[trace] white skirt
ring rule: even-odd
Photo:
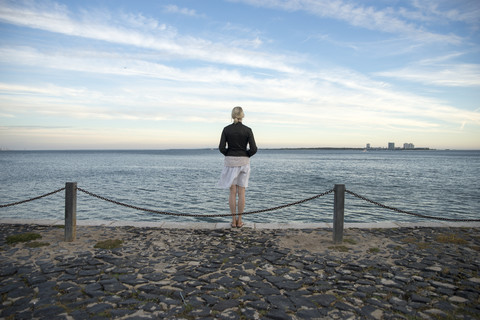
[[[238,185],[238,186],[247,188],[250,174],[250,164],[242,166],[224,166],[221,174],[220,179],[217,185],[218,187],[227,189],[234,185]]]

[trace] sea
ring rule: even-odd
[[[26,200],[65,187],[66,182],[76,182],[78,187],[108,199],[134,206],[157,211],[198,215],[199,217],[173,216],[136,210],[102,200],[82,192],[77,191],[77,220],[207,222],[229,222],[229,217],[203,217],[203,215],[228,214],[228,190],[216,187],[223,165],[223,156],[217,149],[189,149],[182,150],[4,151],[0,152],[0,205]],[[373,201],[404,211],[428,216],[455,219],[480,219],[480,151],[430,150],[377,150],[371,151],[326,149],[261,149],[251,160],[251,175],[246,194],[246,211],[262,210],[297,202],[329,191],[337,184],[344,184],[346,189]],[[245,221],[261,223],[303,223],[332,222],[334,194],[330,193],[309,201],[277,210],[244,216]],[[436,221],[380,207],[347,193],[345,197],[345,223],[369,223],[386,221],[417,222]],[[65,214],[65,191],[33,201],[13,206],[0,208],[0,219],[63,219]]]

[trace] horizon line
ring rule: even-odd
[[[411,149],[397,148],[392,150],[387,147],[373,147],[369,148],[363,147],[268,147],[266,148],[259,148],[259,150],[337,150],[380,151],[480,151],[480,149],[442,148],[439,149],[426,147],[420,147]],[[0,152],[18,151],[43,151],[47,152],[60,151],[166,151],[199,150],[218,150],[218,147],[193,147],[191,148],[127,148],[123,149],[119,148],[87,148],[65,149],[20,149],[0,148]]]

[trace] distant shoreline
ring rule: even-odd
[[[274,147],[270,148],[266,147],[259,150],[266,150],[273,151],[277,150],[284,151],[313,150],[350,151],[360,151],[364,152],[379,151],[449,151],[480,151],[480,149],[437,149],[426,147],[407,149],[401,148],[389,149],[385,147],[374,147],[370,148],[360,147]],[[162,148],[154,149],[22,149],[14,149],[0,148],[0,152],[113,152],[150,151],[183,151],[206,150],[217,150],[217,147],[204,147],[202,148],[172,148],[160,149]]]
[[[265,150],[343,150],[366,151],[436,151],[436,149],[431,149],[427,147],[425,148],[414,148],[410,149],[398,148],[393,149],[383,148],[365,148],[343,147],[307,147],[301,148],[303,147],[299,147],[295,148],[262,148]],[[451,150],[449,149],[444,149],[447,150]]]

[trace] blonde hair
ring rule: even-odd
[[[234,122],[235,123],[242,122],[242,120],[244,117],[244,113],[242,107],[238,106],[237,106],[233,108],[232,113],[231,115]]]

